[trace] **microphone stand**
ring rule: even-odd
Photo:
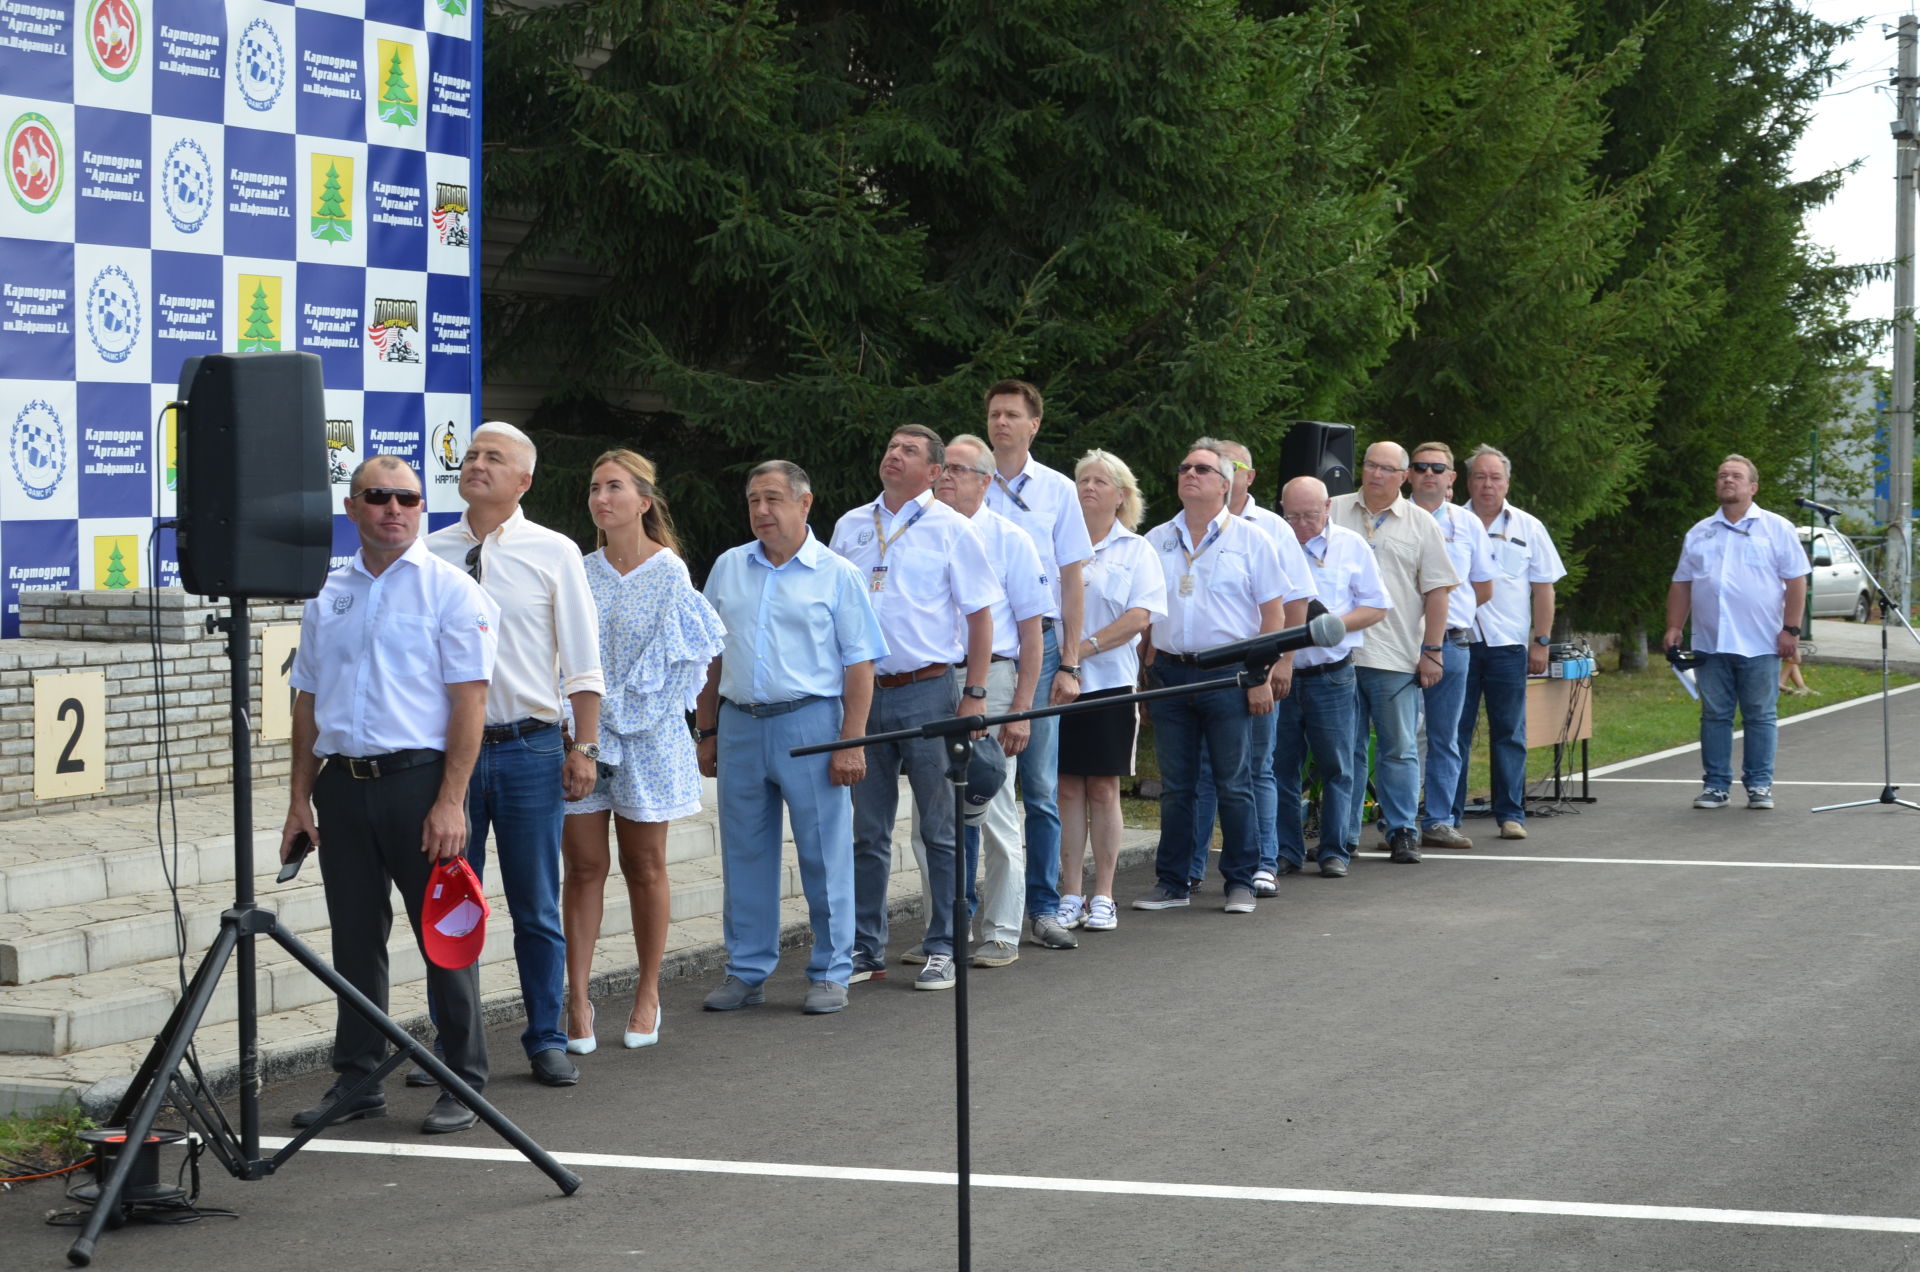
[[[1919,643],[1920,636],[1872,572],[1866,567],[1851,538],[1832,524],[1834,510],[1816,505],[1813,510],[1823,515],[1827,529],[1841,538],[1875,591],[1881,612],[1880,661],[1882,681],[1883,789],[1875,799],[1838,803],[1812,808],[1814,813],[1877,805],[1897,805],[1920,812],[1920,803],[1897,797],[1891,777],[1889,634],[1892,619],[1897,615],[1901,626]]]
[[[953,790],[956,864],[951,905],[956,949],[965,939],[970,924],[966,896],[964,835],[968,773],[972,755],[972,734],[1009,723],[1232,688],[1250,688],[1264,682],[1281,653],[1304,646],[1297,638],[1302,629],[1291,629],[1233,647],[1245,653],[1238,671],[1218,678],[1101,699],[999,714],[945,717],[911,728],[791,749],[793,758],[915,738],[940,739],[947,755],[946,776]],[[959,1272],[969,1272],[971,1265],[970,1139],[967,959],[955,954],[955,1054],[957,1229]],[[1281,638],[1291,638],[1284,648]]]

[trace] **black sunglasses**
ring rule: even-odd
[[[1447,463],[1438,461],[1414,461],[1410,466],[1414,472],[1440,474],[1451,470]]]
[[[360,491],[355,497],[375,506],[385,506],[390,500],[397,501],[402,508],[418,507],[423,497],[419,491],[403,489],[379,487],[369,487]]]
[[[1178,466],[1177,472],[1181,475],[1192,473],[1198,473],[1204,475],[1223,475],[1218,468],[1205,464],[1183,463]]]
[[[477,582],[482,580],[483,563],[482,558],[482,543],[475,543],[465,556],[465,565],[468,573]]]

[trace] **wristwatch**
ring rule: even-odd
[[[968,698],[983,699],[987,697],[987,690],[984,686],[968,685],[963,688],[963,695]]]
[[[694,731],[695,735],[697,741],[703,741],[717,736],[717,727],[701,728],[696,727]]]
[[[1781,630],[1797,638],[1802,635],[1802,628],[1797,625],[1783,625]]]
[[[1064,664],[1058,667],[1058,672],[1062,674],[1066,674],[1078,680],[1081,675],[1081,668],[1077,665],[1070,666]]]
[[[598,761],[600,757],[600,747],[595,743],[573,743],[569,749],[582,754],[591,760]]]
[[[1546,635],[1537,635],[1532,638],[1534,644],[1542,646],[1551,646],[1552,640],[1550,636]]]
[[[1443,652],[1445,646],[1437,644],[1431,645],[1423,644],[1421,648],[1423,652]]]

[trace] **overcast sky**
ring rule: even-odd
[[[1896,113],[1888,77],[1897,60],[1896,41],[1888,38],[1902,15],[1914,11],[1911,4],[1880,8],[1871,0],[1798,0],[1799,6],[1832,23],[1866,18],[1857,36],[1837,54],[1849,66],[1829,88],[1796,153],[1796,175],[1806,176],[1858,160],[1863,161],[1830,204],[1808,217],[1807,232],[1814,241],[1834,250],[1844,263],[1891,259],[1894,250],[1894,148],[1888,126]],[[1854,317],[1889,318],[1893,315],[1891,279],[1870,284],[1856,293],[1852,307]]]

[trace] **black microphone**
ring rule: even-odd
[[[1196,664],[1206,669],[1232,665],[1266,663],[1269,667],[1283,653],[1311,646],[1329,647],[1338,645],[1345,637],[1346,629],[1341,619],[1329,613],[1322,613],[1303,625],[1209,648],[1194,654]]]
[[[1835,508],[1804,497],[1796,497],[1793,502],[1798,507],[1815,513],[1830,521],[1840,515],[1839,511]]]

